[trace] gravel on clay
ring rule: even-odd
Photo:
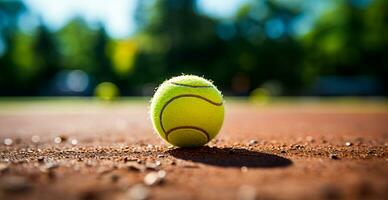
[[[6,105],[0,105],[0,199],[80,199],[84,200],[95,199],[235,199],[243,200],[264,199],[386,199],[388,194],[388,106],[383,103],[353,103],[349,104],[337,103],[290,103],[263,105],[232,101],[226,104],[226,113],[224,125],[218,137],[204,147],[191,149],[175,148],[166,144],[153,132],[147,109],[147,102],[97,103],[93,102],[75,103],[41,103],[37,102]]]

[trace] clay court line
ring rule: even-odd
[[[175,130],[180,129],[186,128],[190,128],[201,131],[202,132],[207,136],[208,142],[210,137],[209,135],[206,131],[199,127],[191,126],[186,126],[176,127],[168,131],[166,131],[163,125],[162,118],[163,113],[166,107],[175,100],[179,98],[184,98],[188,97],[193,98],[198,98],[203,100],[211,104],[216,106],[220,106],[223,105],[223,102],[217,103],[218,102],[214,102],[206,98],[199,95],[191,94],[186,94],[182,95],[179,95],[172,98],[164,104],[164,105],[161,110],[159,118],[160,124],[163,131],[168,142],[168,134]]]

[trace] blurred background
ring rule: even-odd
[[[116,96],[149,96],[153,94],[154,88],[166,79],[183,73],[200,75],[212,80],[226,95],[264,97],[268,96],[386,96],[388,92],[388,3],[384,0],[127,0],[106,1],[100,0],[57,0],[28,0],[22,1],[0,0],[0,96],[97,96],[110,99]]]

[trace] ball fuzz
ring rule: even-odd
[[[183,147],[196,147],[201,146],[207,143],[217,135],[222,125],[224,117],[224,106],[222,94],[210,81],[200,77],[192,75],[181,75],[183,76],[174,77],[160,85],[153,97],[151,101],[150,113],[154,129],[163,139],[174,146]]]

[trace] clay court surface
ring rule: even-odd
[[[97,102],[93,100],[41,100],[21,101],[3,100],[0,105],[0,199],[199,199],[388,199],[388,109],[386,101],[364,100],[346,102],[336,101],[296,100],[262,105],[227,99],[225,122],[219,135],[206,146],[198,149],[180,149],[169,147],[154,133],[147,112],[148,105],[146,100],[124,100],[114,103]]]

